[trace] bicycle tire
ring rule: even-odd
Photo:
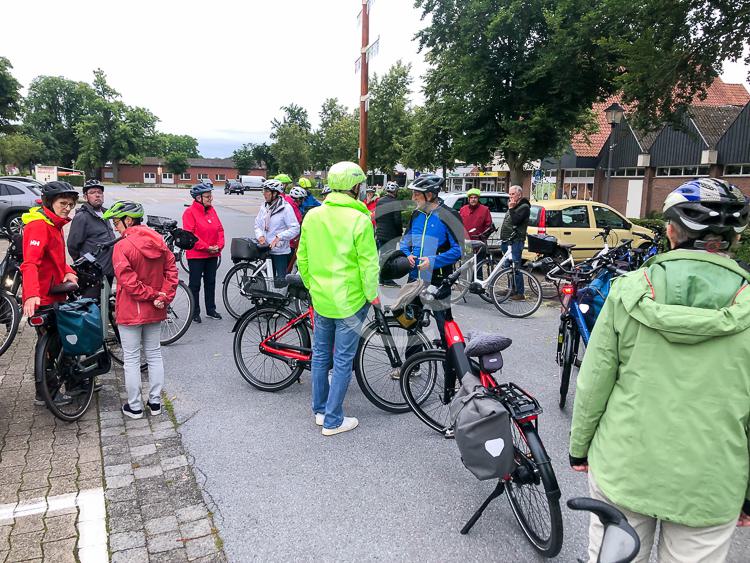
[[[36,348],[35,357],[35,376],[37,381],[41,381],[42,394],[47,407],[55,417],[66,422],[73,422],[79,419],[84,415],[91,403],[94,389],[94,377],[82,379],[79,385],[71,385],[69,372],[72,368],[70,364],[74,360],[64,355],[60,338],[56,330],[49,330],[39,336],[39,342]],[[59,393],[70,396],[71,404],[63,405],[53,402]],[[63,410],[62,406],[69,407]]]
[[[194,296],[187,285],[181,279],[176,288],[175,298],[167,307],[167,315],[166,319],[162,321],[160,327],[161,331],[160,342],[163,347],[169,345],[180,339],[190,328],[195,311],[195,307]]]
[[[0,337],[0,356],[6,352],[12,344],[18,331],[21,315],[18,303],[8,292],[4,291],[0,294],[0,328],[5,327],[5,332],[4,336]]]
[[[483,273],[482,278],[484,280],[488,280],[491,275],[493,270],[497,264],[497,261],[491,258],[484,258],[477,266],[477,270]],[[480,298],[484,301],[488,303],[492,303],[492,297],[488,291],[484,291],[478,294]]]
[[[393,377],[393,371],[400,372],[400,367],[393,368],[386,352],[384,338],[377,321],[373,321],[364,327],[355,358],[354,369],[358,383],[363,393],[372,404],[386,412],[397,413],[409,412],[410,408],[404,399],[400,386],[399,377]],[[394,319],[388,319],[388,325],[402,363],[408,349],[419,347],[420,351],[433,347],[429,338],[421,331],[412,332],[405,329]],[[375,364],[379,364],[379,368],[368,361],[368,348]]]
[[[531,421],[521,424],[511,421],[516,468],[505,481],[507,495],[511,509],[527,539],[536,550],[545,557],[552,558],[559,554],[563,541],[563,528],[560,504],[560,492],[551,463],[540,438]],[[524,500],[527,494],[535,500],[529,501]],[[540,511],[545,512],[540,515],[534,513]]]
[[[451,304],[455,304],[464,299],[469,289],[470,284],[474,281],[474,277],[473,268],[469,268],[463,272],[457,281],[451,288],[450,300]],[[472,254],[467,258],[469,259],[462,260],[454,267],[458,269],[464,265],[470,260],[474,260],[474,255]]]
[[[505,315],[512,318],[525,318],[537,311],[541,305],[542,297],[542,290],[536,278],[523,269],[516,270],[523,278],[525,289],[524,294],[527,298],[523,301],[517,301],[510,299],[516,283],[512,281],[513,273],[513,267],[508,267],[497,272],[489,282],[490,293],[493,303],[498,310]]]
[[[235,363],[241,375],[245,381],[258,390],[272,392],[283,390],[298,380],[305,367],[301,361],[295,363],[261,353],[259,349],[261,339],[282,328],[298,316],[291,310],[284,308],[262,307],[247,312],[242,318],[239,323],[234,336],[233,351]],[[244,347],[249,354],[261,359],[261,371],[264,375],[269,361],[285,365],[289,371],[276,381],[269,381],[259,378],[256,361],[248,365],[243,354],[243,348],[246,332],[257,328],[259,335],[257,342],[247,342]],[[309,349],[311,341],[310,333],[305,323],[299,323],[290,330],[285,336],[295,333],[297,338],[287,338],[284,342]],[[276,372],[277,364],[271,364]]]
[[[559,408],[564,409],[566,405],[568,391],[569,391],[570,380],[575,359],[575,339],[579,337],[576,331],[569,322],[564,325],[564,329],[561,353],[560,354],[560,374],[561,378],[560,387],[560,391]]]
[[[186,253],[183,249],[179,249],[175,251],[176,257],[175,255],[177,261],[185,272],[189,274],[189,264],[187,258]]]
[[[402,393],[409,407],[419,419],[436,432],[443,433],[450,426],[448,406],[441,397],[444,387],[444,371],[447,359],[446,351],[439,349],[431,349],[412,355],[403,365],[400,372],[400,383]],[[428,364],[425,368],[419,364]]]
[[[222,283],[222,297],[226,310],[233,318],[238,319],[253,307],[253,303],[245,293],[247,289],[253,289],[265,291],[267,288],[265,277],[260,273],[254,276],[243,273],[249,271],[254,273],[258,267],[257,263],[249,262],[242,262],[235,265],[227,272]]]

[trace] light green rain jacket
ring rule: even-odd
[[[599,316],[578,377],[570,444],[571,457],[588,457],[590,467],[601,490],[614,503],[635,512],[689,526],[702,527],[717,525],[736,519],[746,498],[750,498],[749,483],[750,357],[750,274],[730,259],[704,252],[677,250],[650,259],[643,268],[616,279]]]
[[[328,195],[323,205],[310,210],[303,221],[297,255],[298,270],[304,284],[309,289],[315,312],[327,318],[340,319],[351,316],[377,297],[379,269],[378,255],[370,213],[365,204],[346,195],[335,192]]]

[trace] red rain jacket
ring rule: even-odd
[[[193,249],[185,251],[188,259],[203,258],[210,258],[219,256],[225,245],[223,226],[213,206],[205,210],[204,205],[195,200],[194,203],[184,211],[182,221],[184,229],[193,233],[198,239]],[[207,249],[211,246],[219,246],[219,253],[210,253]]]

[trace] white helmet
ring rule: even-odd
[[[308,196],[306,190],[298,186],[294,186],[290,191],[289,194],[291,198],[296,199],[303,199]]]
[[[385,191],[391,193],[397,192],[399,188],[398,184],[395,182],[391,181],[387,183],[385,187]]]
[[[267,189],[273,192],[282,193],[284,192],[283,184],[278,180],[274,179],[270,179],[263,182],[262,187],[263,189]]]

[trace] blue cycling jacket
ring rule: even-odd
[[[300,206],[300,212],[305,216],[306,212],[313,208],[322,205],[313,195],[308,192],[307,196],[302,202]]]
[[[428,283],[435,283],[452,272],[452,265],[459,261],[462,255],[462,251],[456,231],[461,225],[460,217],[451,209],[447,208],[442,203],[428,214],[419,210],[415,210],[411,217],[409,224],[400,244],[401,251],[416,258],[418,265],[420,257],[428,257],[430,261],[430,269],[419,271],[416,266],[409,274],[409,280],[420,278]],[[446,222],[457,223],[451,228]]]

